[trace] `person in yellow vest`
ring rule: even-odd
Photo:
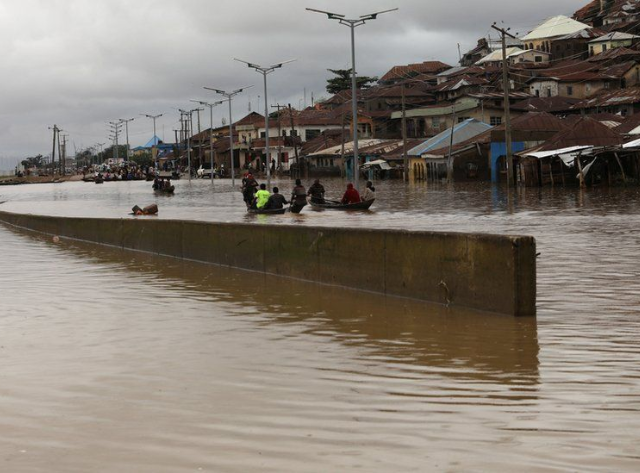
[[[261,189],[256,192],[254,201],[255,203],[255,208],[260,209],[264,208],[268,201],[271,194],[266,189],[266,185],[261,183],[260,188]]]

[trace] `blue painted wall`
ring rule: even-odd
[[[506,142],[491,142],[491,182],[498,182],[499,178],[498,179],[499,174],[498,161],[501,156],[506,156]],[[512,142],[512,152],[514,153],[522,151],[525,149],[525,142]]]

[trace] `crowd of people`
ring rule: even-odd
[[[292,190],[290,202],[280,192],[279,187],[274,187],[270,193],[265,184],[259,184],[251,172],[247,172],[242,179],[242,191],[245,203],[248,209],[263,210],[276,210],[283,209],[285,204],[289,204],[293,207],[300,209],[308,203],[307,197],[314,204],[325,204],[325,188],[317,178],[307,191],[300,179],[296,179],[294,188]],[[352,204],[371,201],[375,199],[375,188],[371,181],[367,181],[365,189],[361,195],[352,183],[347,184],[347,188],[340,202],[342,204]]]

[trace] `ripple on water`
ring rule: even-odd
[[[0,451],[9,471],[49,471],[52,464],[64,471],[249,471],[426,471],[600,470],[637,471],[640,466],[637,451],[640,402],[639,282],[637,260],[640,247],[637,188],[606,190],[523,189],[511,197],[488,186],[399,185],[391,182],[377,182],[379,198],[371,213],[353,215],[305,210],[302,215],[260,219],[244,215],[240,195],[224,182],[180,181],[174,197],[159,200],[161,218],[308,225],[338,225],[535,235],[538,243],[539,310],[537,321],[485,316],[333,288],[322,288],[225,269],[97,248],[64,241],[60,244],[0,227],[1,254],[0,348],[5,361],[0,368]],[[2,188],[0,209],[63,215],[123,217],[133,205],[155,201],[146,182],[94,185],[79,183]],[[336,196],[343,183],[329,180],[326,186]]]

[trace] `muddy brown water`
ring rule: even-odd
[[[329,225],[531,234],[538,240],[538,318],[519,319],[491,316],[210,266],[52,239],[0,225],[0,380],[0,458],[2,471],[186,471],[507,471],[638,471],[640,464],[640,194],[639,189],[525,189],[512,196],[486,185],[411,185],[380,181],[375,209],[363,215],[305,210],[300,216],[245,216],[240,195],[227,182],[179,181],[174,197],[155,197],[146,182],[92,184],[78,183],[21,186],[0,189],[1,210],[57,215],[123,217],[132,206],[158,202],[161,218],[303,225]],[[344,182],[328,181],[327,188],[336,197]],[[289,181],[280,181],[280,188],[291,189]]]

